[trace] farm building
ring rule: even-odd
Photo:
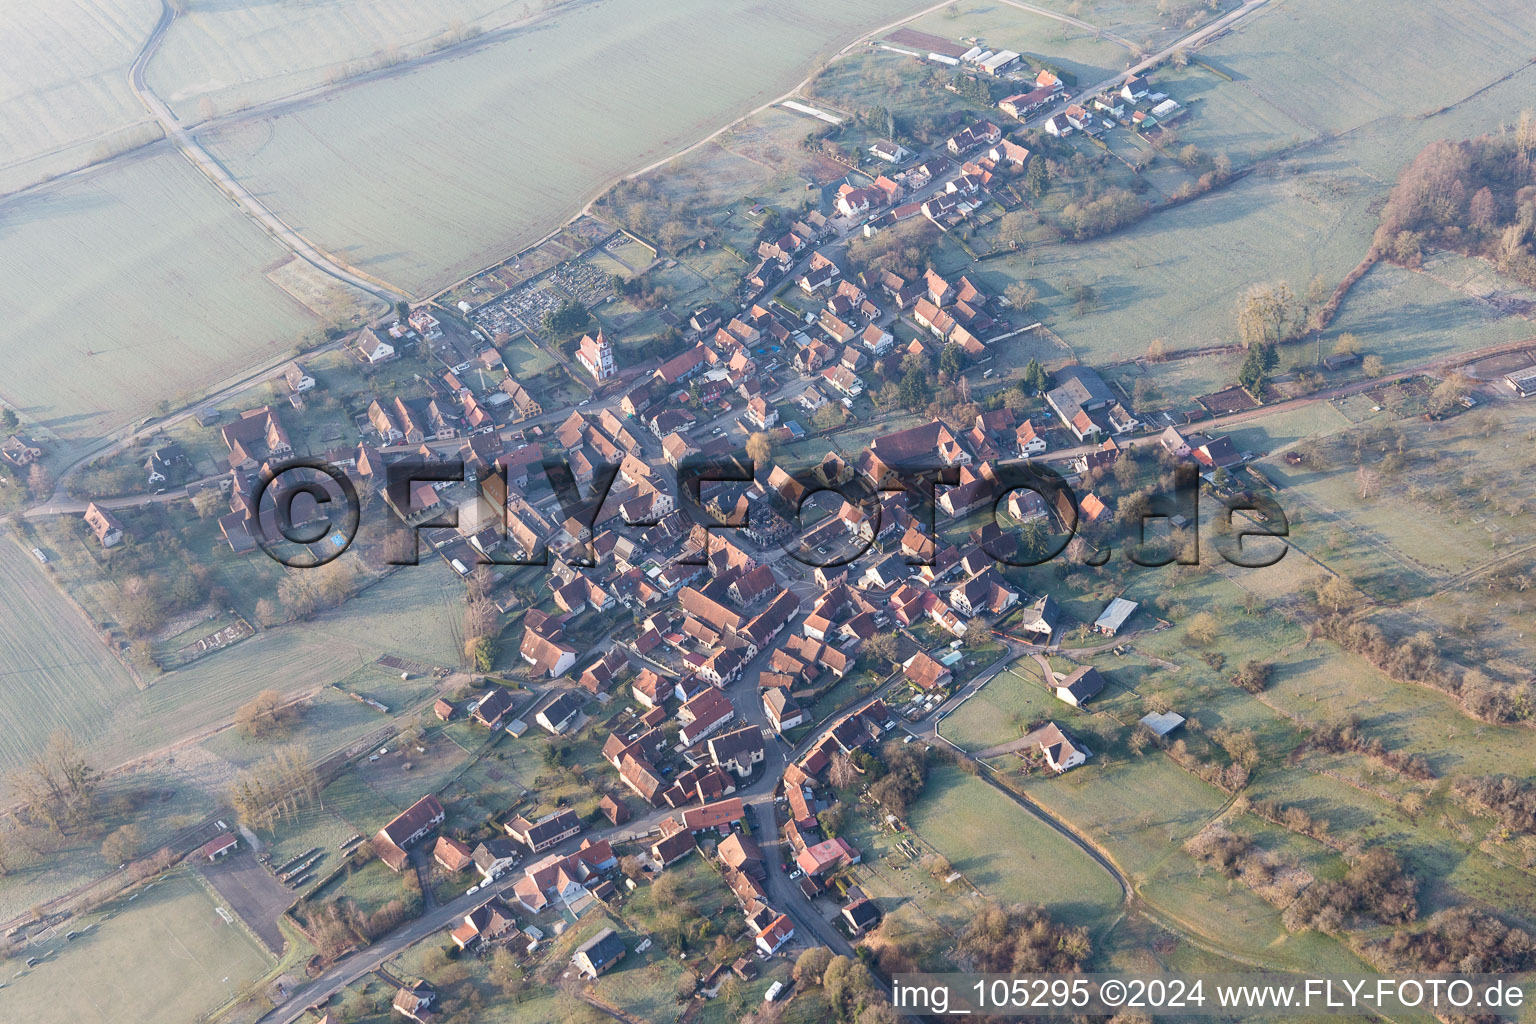
[[[1170,711],[1163,713],[1150,713],[1139,720],[1141,725],[1145,727],[1159,737],[1166,735],[1184,724],[1186,717]]]
[[[1509,373],[1504,376],[1504,381],[1519,397],[1527,397],[1536,393],[1536,366]]]
[[[202,847],[198,850],[198,856],[206,858],[210,862],[214,862],[228,855],[238,847],[238,838],[233,832],[225,832]]]
[[[408,859],[406,851],[445,819],[447,813],[435,795],[430,794],[422,798],[383,827],[374,837],[373,846],[380,859],[397,872],[403,869]]]
[[[1094,623],[1092,627],[1094,631],[1109,636],[1115,636],[1137,609],[1138,603],[1121,598],[1114,598]]]

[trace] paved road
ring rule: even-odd
[[[280,219],[218,163],[183,126],[172,110],[158,98],[145,83],[144,71],[178,14],[168,0],[162,0],[161,16],[130,68],[129,83],[136,95],[161,126],[167,137],[188,159],[252,218],[288,249],[322,272],[378,298],[390,305],[409,296],[397,288],[339,263],[320,251]]]
[[[1182,36],[1178,40],[1116,75],[1073,94],[1064,95],[1063,99],[1033,116],[1026,123],[1038,125],[1074,103],[1083,103],[1107,90],[1119,87],[1127,80],[1160,64],[1178,51],[1197,48],[1214,36],[1228,29],[1266,4],[1269,0],[1248,0],[1242,6],[1211,22]],[[1083,22],[1076,22],[1081,26],[1098,31],[1095,27]],[[1026,4],[1016,3],[1013,5],[1030,9]],[[1116,37],[1115,41],[1128,45],[1125,40]]]

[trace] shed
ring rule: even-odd
[[[1110,636],[1116,635],[1139,606],[1137,603],[1121,598],[1114,598],[1094,623],[1092,627],[1094,631]]]
[[[1171,711],[1159,714],[1153,713],[1140,718],[1140,724],[1145,727],[1159,737],[1165,736],[1185,723],[1185,717]]]
[[[233,832],[225,832],[200,848],[198,855],[205,858],[210,862],[218,860],[227,855],[238,846],[239,839]]]

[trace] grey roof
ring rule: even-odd
[[[1185,717],[1171,711],[1166,713],[1156,714],[1148,714],[1140,719],[1140,724],[1145,726],[1156,735],[1163,736],[1185,723]]]
[[[1080,366],[1067,366],[1055,372],[1058,386],[1049,393],[1048,397],[1052,405],[1069,418],[1079,408],[1093,409],[1114,402],[1114,396],[1098,373],[1090,367]]]
[[[1114,598],[1094,623],[1095,628],[1107,629],[1113,632],[1117,632],[1134,612],[1139,607],[1137,603],[1121,598]]]
[[[478,844],[471,857],[478,868],[489,869],[496,861],[515,858],[520,852],[520,848],[509,839],[499,838],[494,838]]]
[[[558,724],[568,719],[578,711],[586,701],[571,690],[562,693],[542,709],[541,713],[551,724]]]
[[[623,942],[613,929],[609,928],[602,931],[576,949],[578,955],[584,954],[593,966],[600,969],[623,956],[626,950]]]
[[[1078,703],[1082,703],[1102,691],[1105,685],[1104,679],[1094,667],[1082,667],[1065,678],[1057,681],[1057,688],[1065,691]]]

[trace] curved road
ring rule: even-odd
[[[398,288],[338,263],[311,244],[274,214],[219,164],[190,134],[171,110],[146,85],[143,72],[156,52],[165,34],[178,15],[167,0],[162,0],[161,16],[130,68],[129,84],[139,99],[159,123],[168,138],[182,154],[248,215],[285,247],[323,273],[376,297],[390,305],[409,296]]]

